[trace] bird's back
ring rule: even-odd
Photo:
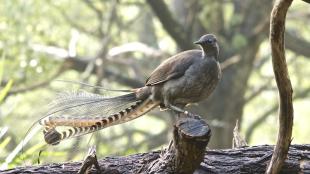
[[[146,82],[146,86],[150,86],[162,83],[167,81],[171,79],[177,78],[183,75],[184,75],[185,71],[198,59],[202,57],[202,51],[200,50],[189,50],[180,53],[169,58],[163,62],[152,72],[150,76],[147,80]]]

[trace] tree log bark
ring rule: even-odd
[[[233,174],[237,174],[241,173],[246,174],[261,174],[265,173],[267,164],[271,157],[274,146],[263,145],[262,146],[244,147],[234,149],[218,150],[209,150],[205,151],[204,159],[199,168],[193,174],[221,174],[226,173]],[[152,151],[154,152],[143,153],[120,157],[107,157],[99,160],[99,165],[103,168],[102,173],[108,174],[128,174],[145,173],[143,170],[147,165],[161,158],[162,151]],[[279,174],[289,174],[310,173],[310,144],[306,145],[291,145],[287,158]],[[62,174],[77,173],[77,172],[81,166],[81,162],[68,162],[64,163],[56,163],[43,165],[20,167],[3,171],[0,171],[1,174],[30,173],[49,173]],[[91,173],[95,173],[95,169],[91,169]]]

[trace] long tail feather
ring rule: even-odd
[[[53,125],[57,125],[67,126],[69,125],[70,127],[64,131],[59,132],[54,128],[47,129],[44,133],[45,141],[49,144],[56,145],[62,140],[83,135],[100,130],[101,129],[114,125],[123,123],[132,120],[141,116],[148,112],[155,107],[159,105],[159,102],[154,102],[150,99],[147,99],[143,101],[138,101],[134,104],[127,108],[123,110],[118,112],[118,113],[107,116],[99,116],[95,118],[88,120],[81,119],[77,119],[69,121],[61,120],[54,120]]]
[[[131,93],[117,97],[107,98],[100,95],[90,93],[82,91],[77,92],[65,93],[60,94],[53,102],[47,115],[38,121],[41,125],[53,127],[58,126],[78,126],[75,124],[81,120],[96,120],[103,115],[107,116],[118,111],[123,109],[138,101],[139,101],[134,93]]]
[[[58,79],[56,80],[55,81],[68,83],[82,85],[86,87],[94,88],[99,89],[106,91],[121,92],[132,92],[132,90],[122,90],[108,89],[101,86],[92,85],[82,82],[77,81],[65,80]]]

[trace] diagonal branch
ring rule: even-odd
[[[124,75],[120,73],[116,73],[113,71],[106,69],[104,71],[105,77],[109,79],[110,80],[112,80],[129,87],[135,88],[143,86],[143,83],[137,80],[128,78],[124,76]],[[66,63],[69,65],[69,69],[73,69],[77,71],[84,71],[89,62],[89,60],[85,60],[80,58],[66,58],[64,63]],[[95,74],[97,72],[96,68],[98,67],[95,67],[91,73]]]
[[[45,86],[49,85],[52,81],[61,75],[67,68],[66,69],[66,64],[63,64],[57,71],[55,74],[45,80],[41,82],[36,83],[29,86],[23,88],[13,89],[10,91],[9,91],[7,96],[12,95],[28,92],[36,89],[41,88],[44,86]]]
[[[63,9],[54,4],[49,1],[47,1],[47,3],[58,11],[66,21],[69,24],[74,28],[75,28],[80,31],[84,33],[88,34],[92,36],[99,37],[99,34],[94,31],[90,30],[88,30],[88,28],[80,24],[75,20],[70,17],[66,12],[67,11]]]
[[[310,58],[310,43],[303,39],[296,36],[289,32],[285,32],[285,38],[290,42],[286,42],[285,45],[286,47],[297,54],[300,54],[306,57],[306,58]]]
[[[96,14],[98,23],[97,30],[99,32],[99,36],[102,37],[104,36],[104,33],[102,29],[103,27],[103,20],[104,22],[103,12],[95,6],[93,2],[89,0],[83,0],[84,3]]]
[[[173,16],[168,8],[165,3],[161,0],[149,0],[147,1],[163,26],[168,33],[173,38],[180,49],[185,50],[191,49],[193,48],[193,44],[191,43],[189,38],[187,38],[186,33],[184,30],[184,29],[173,17]]]
[[[291,141],[293,122],[293,115],[292,92],[293,92],[287,68],[285,55],[284,44],[285,23],[286,13],[292,2],[292,0],[277,0],[274,5],[273,9],[271,13],[270,28],[270,38],[272,54],[272,60],[273,68],[277,85],[279,90],[280,103],[279,110],[279,128],[277,141],[272,158],[266,172],[268,174],[276,174],[280,171],[287,156],[289,148]]]
[[[257,120],[256,120],[252,123],[250,125],[246,132],[245,137],[248,142],[252,141],[251,140],[252,135],[255,129],[265,121],[268,117],[269,116],[273,113],[277,111],[278,107],[278,105],[276,104],[271,107],[265,112],[260,116],[259,116]],[[297,92],[294,96],[293,99],[295,101],[299,99],[305,98],[309,95],[310,91],[310,87],[302,91]]]

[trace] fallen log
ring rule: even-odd
[[[234,149],[216,150],[206,150],[204,158],[198,169],[193,174],[221,174],[225,173],[236,174],[242,173],[243,174],[262,174],[266,172],[267,165],[271,158],[274,146],[266,145],[261,146],[243,147]],[[151,163],[161,158],[163,151],[152,151],[154,152],[143,153],[126,156],[107,157],[99,160],[99,164],[102,170],[101,173],[108,174],[129,174],[146,173],[143,169]],[[280,173],[283,174],[289,174],[310,173],[310,147],[309,143],[304,145],[291,145],[289,151],[288,156],[284,164]],[[82,162],[68,162],[64,163],[57,163],[42,165],[19,167],[0,172],[2,174],[29,173],[49,173],[62,174],[77,173],[81,166]],[[93,167],[89,173],[96,173],[96,171]]]

